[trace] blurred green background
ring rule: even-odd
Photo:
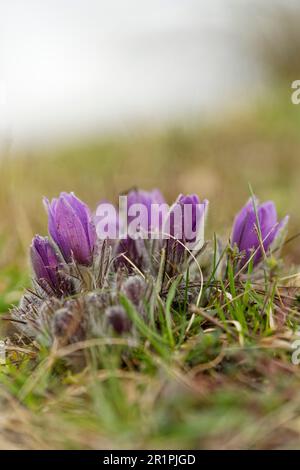
[[[28,250],[34,233],[47,234],[47,219],[41,198],[57,196],[61,191],[73,191],[94,210],[102,198],[116,202],[119,193],[136,186],[145,189],[160,188],[170,204],[180,193],[194,193],[211,201],[206,236],[216,233],[225,240],[229,237],[234,216],[250,196],[249,183],[260,200],[274,199],[280,217],[290,214],[289,236],[296,238],[283,249],[287,270],[300,264],[300,186],[300,107],[291,103],[292,82],[300,78],[300,8],[295,1],[183,0],[130,0],[26,1],[11,0],[0,7],[0,312],[6,314],[12,304],[17,304],[25,287],[30,285]],[[41,352],[47,361],[38,363],[28,357],[20,364],[13,361],[1,373],[1,409],[0,448],[108,448],[121,446],[143,448],[260,448],[299,447],[299,370],[290,363],[290,348],[294,326],[299,324],[298,303],[289,308],[290,300],[297,302],[296,291],[287,287],[287,307],[291,316],[286,327],[256,329],[252,341],[231,343],[219,362],[219,334],[209,330],[198,336],[198,322],[194,326],[196,334],[185,341],[182,348],[171,352],[168,362],[158,361],[155,354],[138,356],[135,370],[118,369],[115,378],[109,370],[88,368],[77,374],[52,364],[47,350]],[[207,367],[188,384],[184,348]],[[266,324],[267,296],[258,294],[257,317]],[[7,91],[6,105],[1,93],[5,87]],[[114,115],[114,125],[105,125]]]
[[[278,89],[265,99],[244,110],[225,115],[218,123],[166,128],[155,132],[133,132],[125,136],[108,137],[71,146],[44,155],[32,153],[19,157],[7,156],[1,160],[2,183],[0,188],[1,228],[3,247],[1,254],[1,266],[13,261],[21,262],[33,234],[37,232],[44,234],[47,230],[46,216],[42,203],[42,196],[52,197],[63,191],[73,191],[94,209],[103,197],[116,202],[118,194],[135,186],[147,189],[159,186],[170,203],[180,193],[197,192],[199,196],[210,200],[208,232],[216,231],[223,236],[229,236],[231,224],[235,213],[249,196],[249,182],[260,199],[275,199],[280,215],[291,214],[291,234],[300,229],[299,193],[300,147],[300,109],[290,102],[290,89],[287,82],[286,89]],[[297,262],[298,251],[296,245],[288,248]],[[21,258],[15,258],[16,249]]]
[[[300,108],[291,102],[291,82],[300,78],[299,54],[300,50],[299,26],[300,10],[294,2],[266,2],[262,3],[236,2],[240,7],[233,23],[225,23],[228,31],[235,24],[230,43],[240,41],[241,55],[251,59],[245,70],[237,65],[232,74],[246,72],[249,76],[242,88],[230,96],[229,102],[214,106],[214,112],[210,114],[198,109],[189,116],[159,121],[135,123],[107,133],[94,131],[90,134],[75,133],[64,141],[47,140],[43,145],[27,145],[15,147],[14,134],[3,140],[0,162],[1,177],[0,194],[0,270],[2,278],[2,293],[9,293],[8,299],[13,299],[11,281],[18,287],[28,275],[28,247],[34,233],[47,234],[46,216],[42,203],[42,196],[52,197],[63,191],[73,191],[94,209],[102,198],[116,201],[118,194],[135,186],[147,189],[159,187],[171,203],[179,193],[195,193],[211,201],[207,230],[208,237],[215,231],[225,238],[229,236],[234,215],[249,197],[249,182],[261,200],[274,199],[280,216],[290,214],[290,235],[295,235],[300,229],[299,189],[300,151]],[[298,264],[300,260],[300,246],[297,239],[286,247],[285,255],[289,261]],[[260,71],[261,79],[258,84],[251,66],[252,61]],[[219,18],[217,9],[210,12],[209,20],[217,22]],[[224,74],[215,79],[221,84],[228,70],[224,69]],[[218,62],[219,57],[211,56],[212,63]],[[187,11],[190,18],[194,11]],[[143,92],[146,100],[147,89]]]
[[[37,139],[37,143],[18,141],[18,132],[3,134],[0,147],[0,166],[1,174],[0,197],[0,293],[3,311],[19,296],[19,289],[29,277],[28,248],[34,233],[47,234],[47,221],[42,202],[43,195],[50,198],[62,191],[73,191],[94,210],[101,199],[116,201],[119,193],[134,187],[148,189],[159,187],[170,204],[181,193],[194,193],[211,201],[206,236],[216,232],[225,239],[229,237],[234,215],[249,197],[249,182],[260,200],[274,199],[280,217],[290,213],[290,236],[296,235],[300,230],[299,189],[300,157],[300,108],[291,102],[292,82],[300,78],[300,36],[299,29],[300,9],[295,2],[235,2],[240,7],[234,11],[232,5],[226,9],[224,2],[213,2],[211,7],[201,8],[191,0],[184,7],[176,1],[173,12],[156,4],[154,12],[166,15],[155,35],[147,23],[148,33],[135,33],[132,38],[146,40],[142,47],[153,47],[152,54],[159,57],[160,43],[167,44],[165,52],[178,56],[177,68],[183,63],[184,52],[192,48],[189,66],[196,60],[199,48],[199,60],[195,62],[196,85],[199,81],[199,96],[193,91],[198,109],[191,108],[168,119],[163,118],[162,108],[170,106],[171,93],[157,110],[157,118],[139,120],[135,101],[144,97],[148,105],[147,91],[158,95],[168,88],[162,77],[153,73],[154,86],[145,83],[145,90],[135,89],[139,82],[132,84],[132,101],[136,114],[136,120],[125,119],[120,129],[117,125],[106,132],[95,120],[92,132],[75,131],[58,138]],[[289,263],[300,264],[300,246],[297,238],[285,248],[284,254]],[[227,55],[219,64],[219,75],[215,76],[220,55],[238,43],[238,55],[229,56],[230,62],[226,65]],[[182,95],[192,83],[188,79],[194,70],[185,70],[177,85],[184,85]],[[129,14],[125,19],[127,30],[122,33],[126,40],[132,26]],[[204,94],[211,95],[212,109],[209,113],[203,99]],[[33,115],[36,111],[38,93],[31,98]],[[59,79],[64,90],[68,92],[66,77],[62,74]],[[141,78],[133,74],[136,57],[131,63],[132,81]],[[142,26],[147,15],[137,8]],[[59,124],[59,112],[63,115],[64,101],[56,110]],[[174,70],[166,68],[164,79],[170,78]],[[187,41],[186,49],[176,49],[179,44],[183,47],[182,37]],[[153,57],[149,54],[144,60],[151,65]],[[40,51],[39,46],[32,43],[30,49]],[[16,128],[23,123],[22,119],[15,121]],[[36,124],[36,136],[43,130]],[[153,15],[152,26],[157,24],[157,18]],[[210,63],[211,69],[206,77],[205,71]],[[181,96],[178,93],[178,102],[182,107]],[[204,83],[209,78],[211,82],[210,87]],[[217,95],[213,98],[216,88],[220,88]],[[86,12],[86,18],[91,19],[92,15]],[[90,23],[82,24],[83,31]],[[233,79],[235,75],[240,78],[235,83]],[[220,100],[223,92],[227,99]],[[31,83],[38,88],[38,81]],[[203,54],[203,49],[207,48],[207,55]]]

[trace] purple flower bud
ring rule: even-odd
[[[145,295],[146,288],[146,284],[144,280],[139,276],[133,275],[135,276],[130,276],[126,279],[122,285],[122,290],[130,301],[136,306],[139,306]]]
[[[59,291],[60,285],[60,281],[58,271],[60,261],[52,245],[47,237],[43,237],[36,235],[33,240],[30,249],[30,254],[32,265],[36,279],[40,282],[45,282],[55,292]]]
[[[209,201],[205,200],[201,203],[198,196],[195,193],[190,195],[179,195],[177,199],[171,208],[169,217],[167,221],[166,228],[169,232],[171,236],[170,245],[174,245],[174,238],[182,243],[176,243],[177,251],[181,253],[185,250],[183,245],[192,244],[196,244],[198,241],[203,243],[204,231],[204,221]]]
[[[178,198],[178,202],[182,209],[182,235],[182,241],[194,242],[195,241],[200,228],[200,224],[204,223],[204,219],[208,205],[208,201],[206,199],[201,203],[198,196],[196,194],[186,195],[187,196],[182,195]]]
[[[131,322],[126,313],[126,312],[122,306],[111,306],[113,307],[108,307],[105,312],[106,315],[109,323],[112,326],[116,333],[120,334],[125,333],[130,331],[131,327]]]
[[[133,190],[128,193],[127,198],[127,214],[123,214],[127,219],[127,226],[129,234],[123,239],[119,241],[117,253],[123,254],[132,261],[132,263],[140,269],[143,269],[145,264],[147,263],[148,256],[145,249],[144,240],[138,239],[139,237],[135,234],[134,238],[131,231],[132,227],[131,224],[136,218],[140,223],[141,230],[145,232],[146,238],[151,231],[158,231],[162,229],[163,221],[163,214],[158,207],[162,204],[166,204],[164,199],[161,193],[157,188],[149,192],[141,190]],[[127,268],[132,269],[131,264],[127,262],[125,258],[121,256],[118,259],[118,264],[127,266]],[[136,205],[141,205],[140,209]]]
[[[265,252],[267,252],[286,225],[288,221],[288,215],[278,223],[276,208],[274,202],[270,201],[259,204],[258,200],[254,200],[250,199],[247,203],[236,216],[234,222],[231,240],[232,246],[236,245],[240,251],[245,253],[241,263],[242,265],[246,264],[253,252],[256,252],[253,258],[253,264],[256,265],[261,261],[263,255],[260,242],[260,234]],[[259,223],[259,232],[257,226]]]
[[[86,265],[92,264],[92,259],[96,236],[95,229],[90,212],[88,207],[72,193],[68,193],[62,192],[57,200],[55,197],[50,203],[47,199],[43,200],[48,211],[49,220],[48,224],[49,232],[51,236],[59,248],[66,262],[71,262],[73,257],[79,264]]]
[[[205,200],[201,203],[197,195],[192,194],[190,195],[179,195],[175,202],[172,206],[169,214],[164,226],[164,233],[169,235],[167,242],[167,273],[171,276],[181,270],[182,263],[189,258],[189,252],[192,251],[196,253],[200,250],[204,242],[204,229],[205,217],[209,201]]]
[[[132,190],[128,193],[127,198],[128,217],[127,219],[129,225],[135,217],[135,215],[131,214],[131,209],[134,209],[134,205],[136,204],[144,206],[145,210],[145,214],[141,214],[141,228],[147,232],[153,230],[158,230],[156,223],[161,227],[162,221],[162,214],[159,214],[157,221],[152,219],[152,215],[154,214],[155,210],[159,210],[158,209],[157,205],[165,204],[165,201],[161,193],[158,189],[153,189],[152,191],[136,190]]]

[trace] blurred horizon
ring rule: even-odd
[[[219,0],[205,2],[172,0],[147,2],[143,0],[113,1],[108,3],[101,0],[27,1],[13,0],[0,6],[0,140],[3,146],[8,140],[14,148],[42,142],[71,140],[74,136],[86,138],[113,132],[126,132],[137,127],[156,128],[162,125],[188,122],[220,114],[223,109],[234,107],[249,95],[257,95],[263,80],[263,72],[251,54],[245,54],[244,45],[238,38],[244,28],[238,20],[242,2]],[[252,2],[246,1],[243,5],[248,9]]]
[[[15,261],[18,249],[22,251],[21,262],[26,257],[28,245],[34,233],[45,233],[45,216],[41,201],[43,196],[52,197],[63,191],[73,191],[93,207],[102,198],[113,200],[120,193],[134,187],[148,189],[159,187],[171,203],[179,193],[195,193],[211,201],[210,226],[227,234],[235,213],[249,197],[249,182],[260,200],[273,199],[280,215],[291,214],[291,230],[296,234],[300,224],[298,178],[300,169],[299,108],[291,103],[291,82],[300,77],[299,63],[300,39],[299,29],[300,7],[295,1],[214,0],[210,2],[157,0],[149,4],[143,0],[113,1],[107,4],[102,0],[27,1],[13,0],[0,6],[0,122],[0,164],[2,179],[0,190],[0,235],[12,245],[11,250],[3,250],[2,266],[6,264],[8,258]],[[294,260],[300,253],[296,244],[291,244],[288,251]]]

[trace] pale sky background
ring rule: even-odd
[[[109,129],[125,130],[136,123],[157,124],[183,118],[194,114],[198,116],[213,109],[219,113],[222,105],[240,97],[250,83],[253,88],[260,81],[252,59],[245,56],[238,39],[238,35],[235,8],[249,5],[249,1],[209,0],[4,0],[0,0],[0,140],[10,138],[15,145],[47,139],[57,140],[74,136],[102,133]]]

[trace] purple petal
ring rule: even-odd
[[[95,227],[93,223],[91,214],[89,209],[87,205],[78,198],[77,198],[73,192],[69,193],[64,192],[60,194],[69,204],[77,214],[79,218],[88,237],[90,249],[92,251],[95,243],[96,237]]]
[[[30,249],[31,258],[33,269],[38,280],[43,279],[47,281],[54,289],[58,287],[59,283],[57,275],[57,271],[60,262],[58,257],[49,241],[46,237],[35,236],[32,242]]]
[[[82,264],[89,264],[91,260],[91,253],[89,241],[87,234],[77,214],[71,205],[68,203],[66,199],[60,198],[57,204],[55,221],[56,225],[56,231],[59,235],[59,245],[63,252],[66,261],[71,262],[72,254],[77,261]]]
[[[275,205],[273,201],[268,201],[258,205],[258,202],[255,198],[256,210],[255,210],[253,201],[250,199],[241,211],[237,215],[234,222],[232,237],[232,245],[236,244],[241,252],[246,253],[242,262],[244,265],[249,259],[252,253],[255,252],[253,259],[253,264],[255,265],[259,263],[263,255],[260,245],[260,235],[265,252],[267,252],[283,226],[286,222],[285,218],[279,224],[277,220],[277,214]]]
[[[157,188],[149,192],[141,190],[133,190],[128,193],[127,198],[127,202],[128,210],[134,204],[140,204],[146,207],[147,211],[147,216],[146,220],[142,221],[142,228],[147,231],[152,229],[156,229],[159,227],[152,227],[151,214],[151,208],[152,204],[164,204],[165,201],[161,193]],[[128,216],[128,224],[136,217],[133,216]]]
[[[237,244],[238,248],[240,246],[245,228],[246,223],[249,216],[253,211],[253,200],[251,199],[250,198],[246,204],[236,216],[234,221],[233,228],[232,236],[231,237],[232,245]]]
[[[44,198],[44,204],[48,211],[49,222],[48,223],[49,233],[61,251],[66,261],[70,262],[73,254],[75,260],[82,264],[89,265],[92,260],[92,254],[94,247],[96,235],[94,224],[92,223],[90,211],[87,206],[72,193],[61,193],[58,199],[54,199],[50,202]]]

